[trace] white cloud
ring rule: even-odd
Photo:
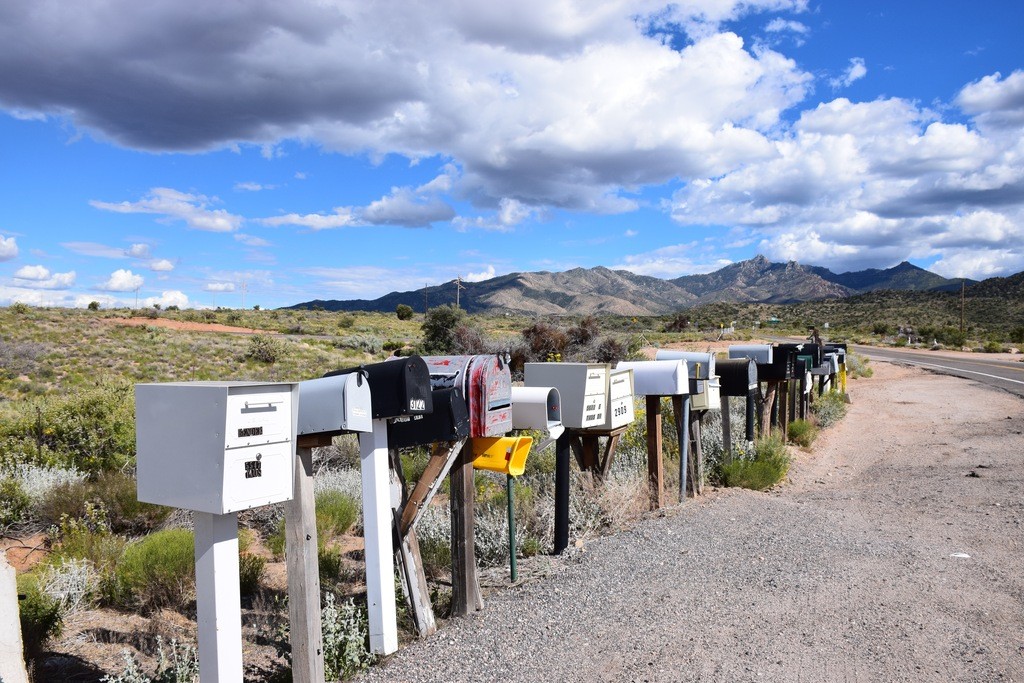
[[[260,222],[266,225],[276,227],[286,225],[291,225],[308,228],[315,231],[358,225],[358,221],[354,218],[350,209],[346,207],[339,207],[331,214],[306,214],[302,215],[293,213],[275,217],[260,219]]]
[[[132,258],[143,259],[149,258],[151,255],[151,247],[147,244],[137,243],[132,245],[125,251],[125,255]]]
[[[509,232],[513,230],[520,224],[536,214],[536,210],[512,198],[501,198],[498,209],[492,216],[479,216],[471,218],[459,216],[453,220],[453,225],[457,230],[464,231],[470,228],[476,228],[500,232]]]
[[[276,185],[261,184],[254,182],[239,182],[234,185],[234,191],[251,192],[259,192],[261,191],[275,189]]]
[[[144,277],[135,274],[130,270],[120,269],[113,272],[106,282],[99,285],[99,289],[107,291],[127,292],[136,290],[144,284]]]
[[[668,246],[644,253],[625,256],[620,263],[608,267],[614,270],[626,270],[636,274],[671,279],[686,275],[712,272],[730,264],[730,260],[704,253],[696,242]]]
[[[19,251],[14,237],[0,237],[0,262],[15,259],[18,255]]]
[[[809,27],[799,21],[791,20],[785,20],[781,18],[774,18],[765,27],[765,31],[772,33],[776,33],[789,32],[800,35],[806,35],[809,31]]]
[[[144,307],[152,307],[158,303],[163,309],[172,306],[177,306],[180,308],[187,308],[189,305],[189,300],[186,294],[178,290],[163,291],[159,297],[148,297],[143,302]]]
[[[61,246],[77,254],[94,257],[123,259],[126,255],[125,250],[93,242],[63,242]]]
[[[212,200],[206,196],[185,193],[169,188],[152,188],[150,194],[136,202],[123,201],[115,203],[93,200],[89,202],[94,208],[118,213],[137,214],[157,214],[167,221],[180,220],[193,229],[214,232],[231,232],[238,229],[243,221],[241,216],[233,215],[223,209],[212,209],[208,207]]]
[[[203,288],[205,291],[218,293],[231,292],[235,292],[235,284],[231,282],[211,282],[205,284]]]
[[[638,235],[638,231],[630,229],[628,229],[622,234],[626,237],[634,237]]]
[[[407,291],[421,289],[427,281],[432,287],[444,278],[437,276],[427,276],[409,269],[395,269],[372,266],[352,266],[343,268],[325,267],[312,267],[300,269],[301,274],[314,278],[316,282],[307,289],[318,292],[318,298],[347,298],[361,298],[372,299],[393,291]]]
[[[151,271],[160,272],[168,272],[173,271],[175,267],[174,263],[167,259],[155,259],[150,262],[148,266]]]
[[[493,265],[488,265],[488,267],[483,271],[476,273],[469,272],[463,279],[468,282],[479,282],[490,279],[495,277],[496,272]]]
[[[256,236],[239,233],[234,234],[235,240],[249,247],[270,247],[272,243],[265,239]]]
[[[76,273],[72,271],[64,273],[52,273],[42,265],[26,265],[16,271],[13,276],[15,280],[19,280],[17,286],[33,289],[62,290],[68,289],[74,285],[76,278]]]
[[[848,66],[841,77],[831,79],[830,83],[833,88],[848,87],[856,81],[866,76],[867,70],[864,59],[859,57],[855,57],[850,59]]]
[[[445,186],[445,183],[436,178],[430,183],[415,189],[408,187],[393,187],[390,193],[364,207],[336,207],[331,214],[293,214],[261,219],[261,223],[271,226],[293,225],[308,228],[315,231],[345,227],[375,225],[390,225],[413,228],[428,227],[433,223],[448,221],[455,217],[454,211],[449,204],[431,195]]]
[[[979,127],[993,133],[1003,131],[1019,133],[1024,126],[1024,71],[1016,70],[1004,79],[1001,74],[997,72],[967,85],[961,90],[956,99],[958,106],[968,114],[973,115]]]

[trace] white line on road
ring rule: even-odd
[[[942,369],[957,372],[973,374],[1008,382],[1024,385],[1024,381],[1012,379],[996,375],[947,366],[938,365],[904,358],[898,358],[892,357],[883,360],[890,360],[904,362],[921,366]],[[883,359],[882,357],[876,355],[876,358]]]

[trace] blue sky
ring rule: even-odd
[[[606,266],[664,278],[706,272],[757,254],[845,271],[889,267],[905,259],[946,276],[988,277],[1024,271],[1024,52],[1017,34],[1024,23],[1024,3],[1006,0],[979,3],[780,0],[687,0],[671,5],[645,0],[523,0],[509,5],[462,0],[207,3],[180,0],[106,1],[6,0],[0,14],[0,304],[83,305],[282,306],[312,299],[370,298],[462,277],[473,281],[511,272]]]

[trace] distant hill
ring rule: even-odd
[[[581,268],[555,273],[545,271],[508,274],[480,282],[463,282],[458,305],[470,313],[500,311],[527,314],[582,314],[661,315],[696,306],[719,302],[780,304],[842,299],[858,294],[882,290],[933,292],[959,290],[962,281],[943,277],[905,262],[889,269],[875,269],[837,274],[823,267],[803,266],[796,262],[774,263],[760,256],[733,264],[712,273],[686,276],[668,280],[603,267]],[[295,309],[320,308],[333,311],[394,311],[399,304],[409,305],[415,310],[456,303],[456,284],[454,280],[444,284],[408,292],[393,292],[374,300],[314,300],[287,307]],[[1022,273],[1004,280],[996,289],[1020,292],[1023,288]],[[968,280],[968,292],[989,282],[975,283]]]

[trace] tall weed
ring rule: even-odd
[[[721,468],[721,477],[723,486],[739,487],[757,490],[764,490],[774,485],[783,479],[788,471],[790,460],[785,444],[779,436],[774,435],[757,441],[752,457],[734,459],[731,463],[723,464]]]

